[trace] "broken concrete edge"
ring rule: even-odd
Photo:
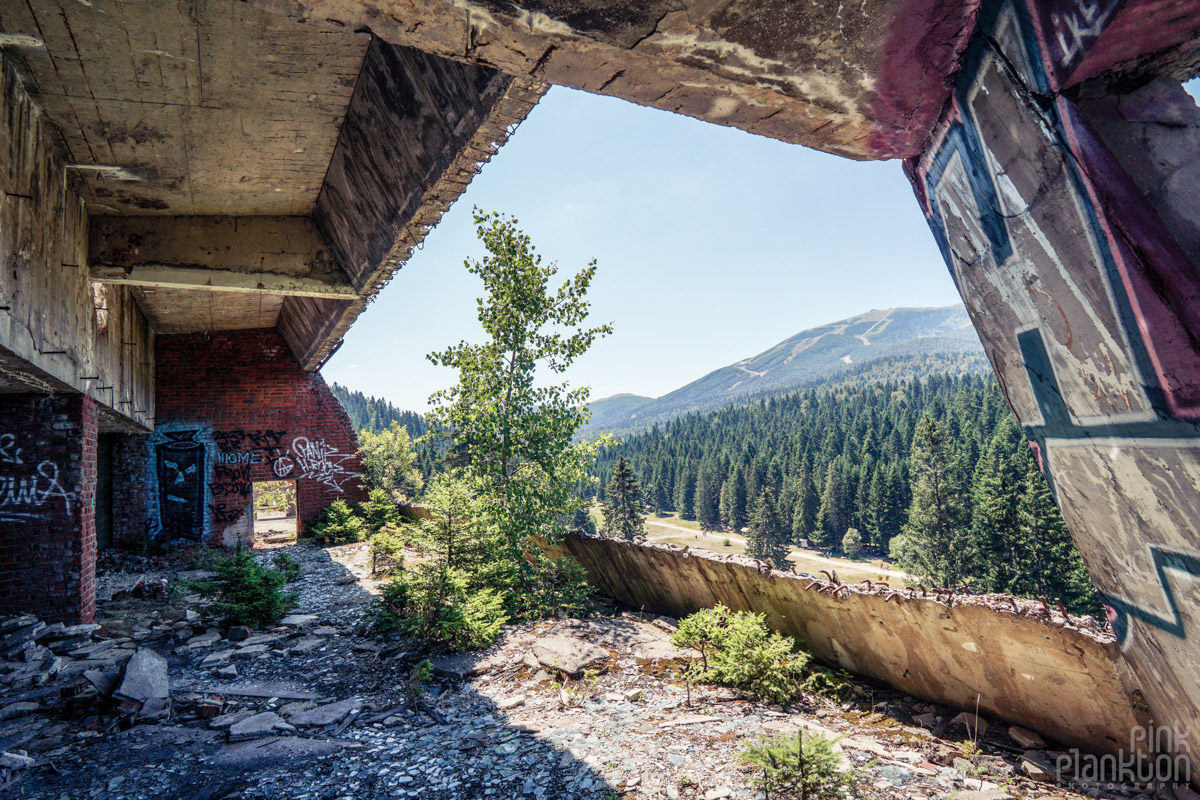
[[[339,345],[345,333],[423,242],[425,237],[466,189],[473,178],[507,140],[549,89],[551,84],[532,78],[498,75],[496,80],[507,80],[506,84],[475,132],[433,184],[423,192],[418,206],[407,221],[400,226],[392,246],[370,273],[358,294],[330,323],[328,330],[317,342],[317,346],[307,354],[296,354],[306,372],[318,369]]]
[[[930,597],[888,601],[886,593],[872,593],[852,587],[828,595],[805,589],[813,582],[750,558],[652,542],[632,542],[571,534],[559,543],[538,542],[548,557],[571,557],[583,566],[593,587],[629,607],[679,617],[722,603],[733,609],[765,613],[768,625],[794,638],[820,662],[864,676],[930,702],[987,714],[1089,752],[1114,753],[1129,746],[1133,729],[1150,724],[1140,689],[1112,636],[1101,630],[993,607],[988,596],[954,596],[953,606]],[[1037,601],[1020,601],[1018,608],[1041,608]]]

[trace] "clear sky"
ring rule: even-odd
[[[462,267],[464,258],[481,255],[472,225],[471,206],[514,214],[545,258],[558,261],[563,274],[573,273],[594,257],[600,262],[590,296],[594,321],[614,323],[615,334],[602,340],[566,374],[572,384],[591,386],[593,399],[623,392],[659,396],[729,363],[758,353],[803,329],[882,307],[948,305],[959,299],[899,162],[861,163],[609,98],[554,87],[429,235],[427,241],[351,328],[340,351],[323,367],[326,378],[414,410],[425,411],[429,394],[454,382],[454,372],[428,364],[425,354],[462,340],[482,341],[475,303],[482,285]]]

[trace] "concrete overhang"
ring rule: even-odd
[[[88,274],[95,283],[127,285],[157,334],[276,326],[306,369],[318,367],[353,321],[542,95],[547,84],[387,43],[367,32],[307,25],[242,2],[187,0],[133,2],[50,0],[29,3],[3,0],[0,4],[0,46],[56,135],[72,188],[83,199],[89,220]]]

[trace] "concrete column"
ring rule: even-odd
[[[1123,95],[1099,78],[1073,87],[1070,79],[1102,37],[1109,3],[1088,6],[1092,24],[1063,24],[1062,14],[1035,2],[986,4],[945,119],[925,152],[905,166],[1007,397],[1055,491],[1069,528],[1108,607],[1109,618],[1157,725],[1194,725],[1200,714],[1200,381],[1200,239],[1196,199],[1200,183],[1200,112],[1176,83],[1158,80]],[[1188,742],[1170,737],[1163,749],[1184,750]]]
[[[96,475],[97,409],[95,402],[84,395],[0,394],[0,613],[31,612],[46,620],[71,623],[90,622],[95,616],[95,572],[96,544],[94,510]]]

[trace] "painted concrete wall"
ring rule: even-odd
[[[30,98],[10,63],[0,54],[0,265],[0,377],[24,385],[29,392],[44,389],[82,391],[114,415],[147,427],[153,421],[153,334],[127,288],[112,286],[98,297],[87,275],[88,217],[57,144],[55,132]]]
[[[1196,14],[1156,13],[1154,3],[1098,0],[1077,4],[1008,0],[984,5],[951,105],[926,153],[906,165],[928,219],[1008,399],[1025,428],[1108,611],[1124,655],[1137,674],[1156,724],[1194,727],[1200,711],[1200,433],[1200,266],[1196,260],[1197,112],[1182,90],[1163,81],[1105,83],[1103,75],[1078,86],[1128,53],[1149,52],[1161,29]]]
[[[583,565],[593,586],[629,606],[678,617],[721,603],[733,609],[765,613],[770,626],[795,638],[821,661],[870,677],[924,699],[973,711],[978,696],[980,709],[1068,744],[1099,753],[1128,747],[1130,729],[1137,724],[1140,698],[1112,636],[1034,614],[1002,611],[961,598],[952,607],[932,599],[886,600],[885,595],[852,591],[838,598],[805,589],[811,582],[788,573],[763,569],[752,559],[657,543],[641,544],[571,534],[562,544],[545,546],[548,556],[571,556]]]

